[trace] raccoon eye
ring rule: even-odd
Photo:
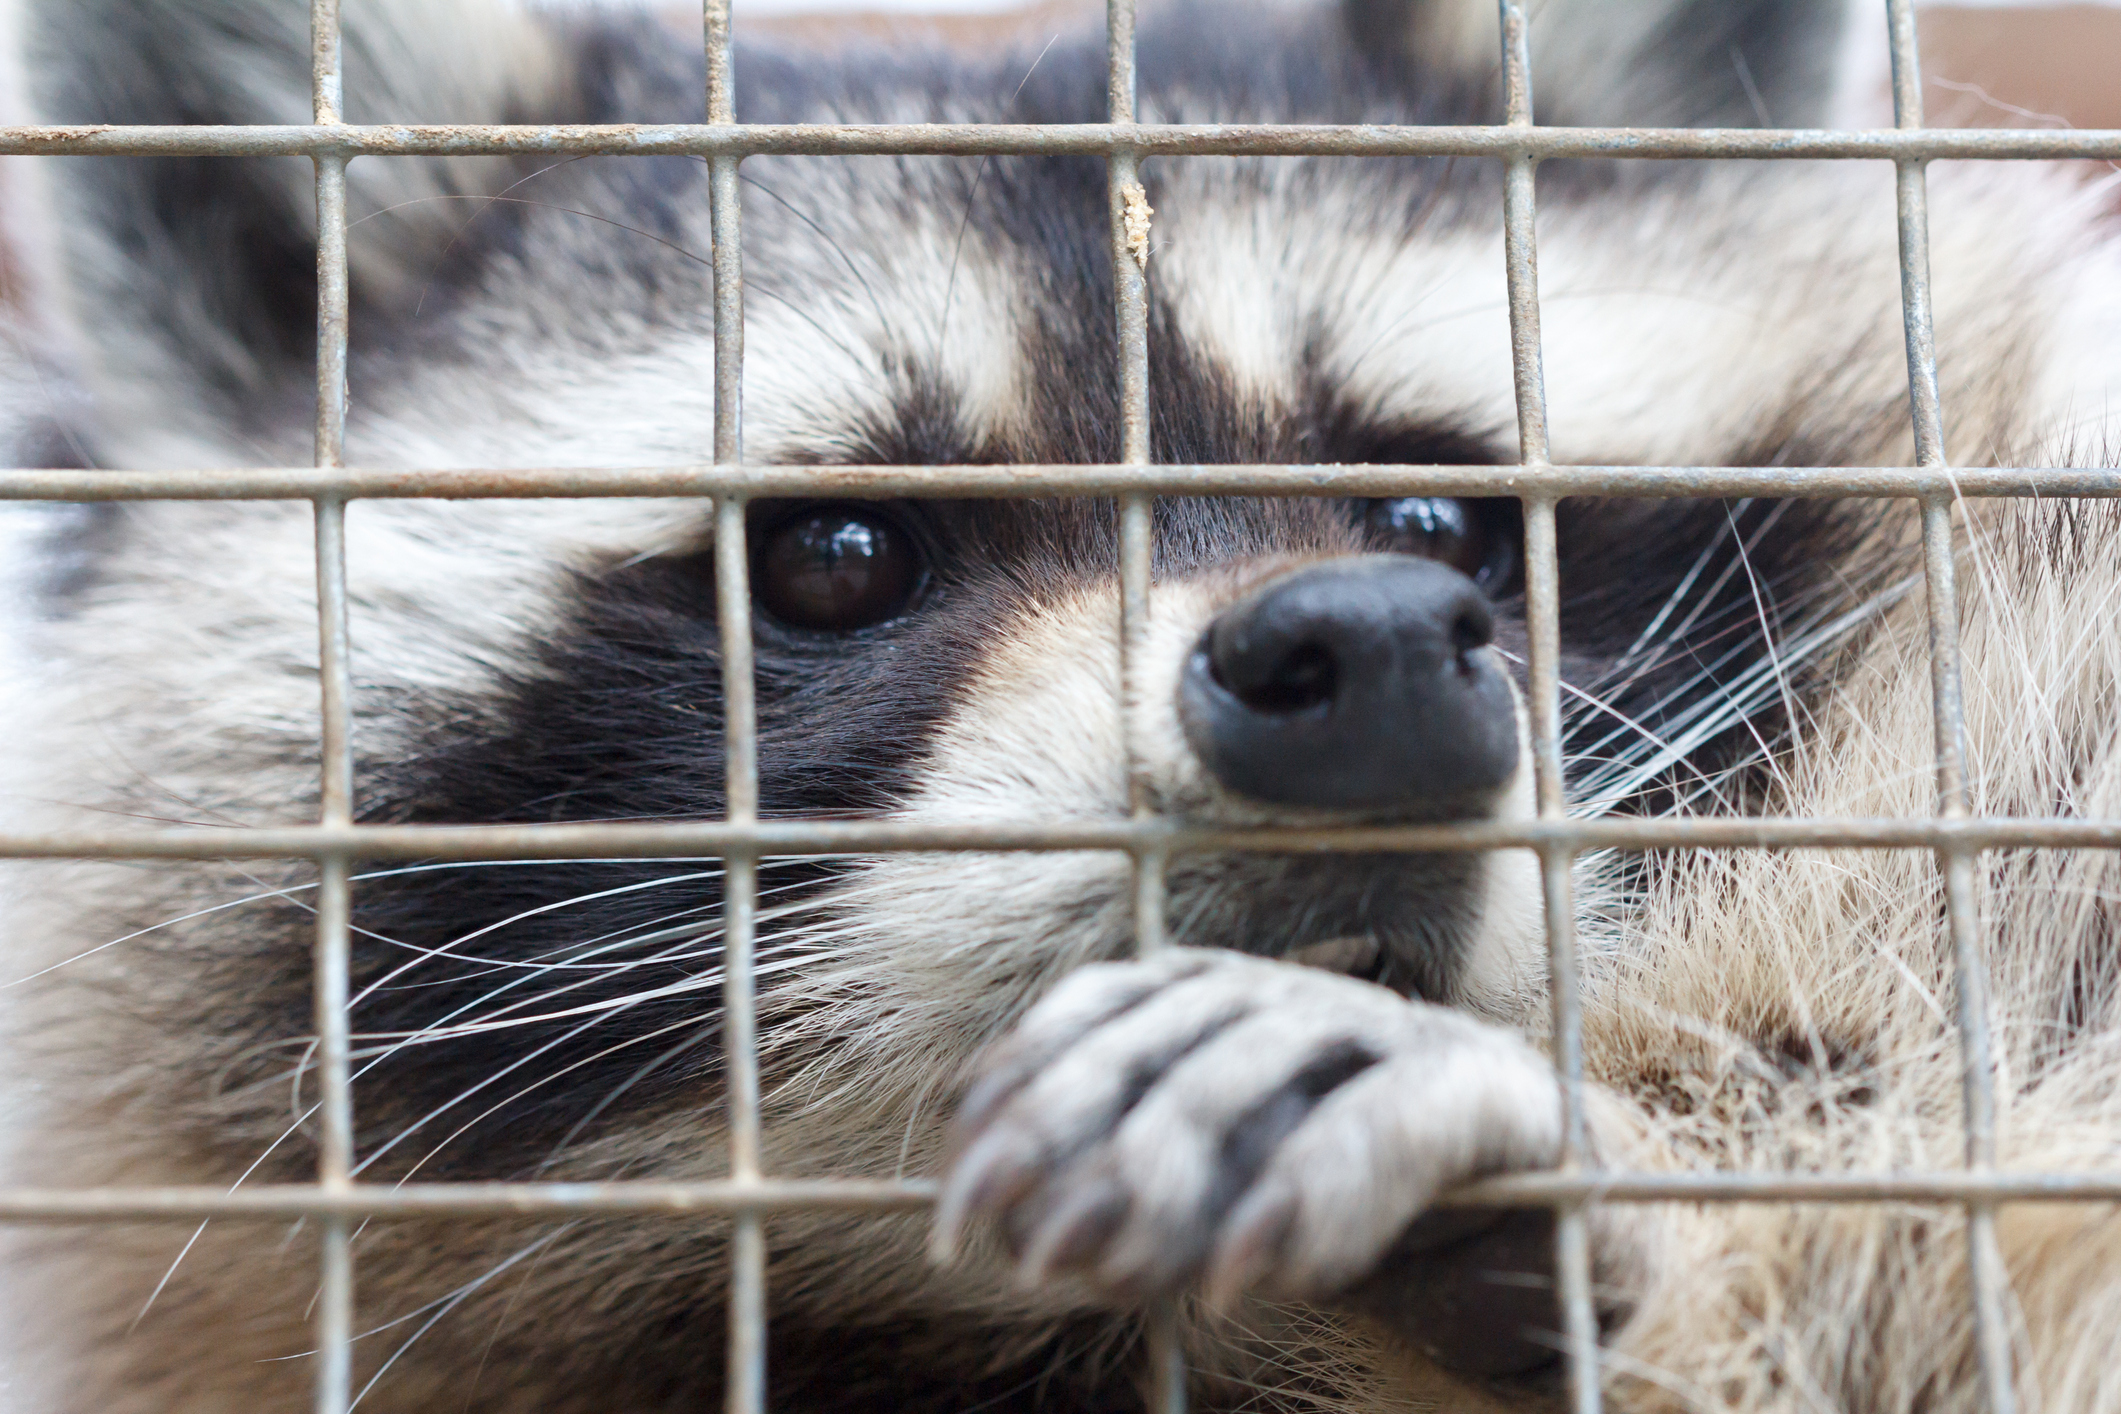
[[[1515,541],[1488,511],[1487,503],[1453,498],[1415,497],[1373,500],[1364,509],[1364,527],[1379,549],[1429,558],[1456,568],[1489,593],[1500,592],[1510,579],[1516,559]]]
[[[793,627],[817,631],[846,632],[871,627],[901,615],[923,582],[921,560],[911,536],[888,518],[868,507],[826,507],[804,509],[773,527],[757,550],[753,570],[755,600],[769,615]]]

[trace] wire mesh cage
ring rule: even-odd
[[[116,836],[51,833],[0,838],[0,856],[29,859],[299,859],[320,868],[313,957],[321,1145],[315,1182],[240,1188],[0,1189],[0,1220],[22,1223],[313,1219],[322,1235],[314,1409],[334,1414],[352,1403],[355,1224],[418,1217],[726,1214],[733,1227],[728,1391],[733,1414],[766,1407],[766,1217],[799,1209],[920,1210],[935,1196],[924,1182],[777,1178],[763,1170],[753,954],[761,858],[945,851],[1115,851],[1131,859],[1136,946],[1163,947],[1166,862],[1203,851],[1535,851],[1543,872],[1554,1045],[1565,1119],[1564,1161],[1558,1171],[1487,1181],[1445,1199],[1460,1205],[1545,1206],[1557,1213],[1558,1279],[1573,1407],[1591,1412],[1602,1398],[1585,1213],[1593,1203],[1789,1201],[1958,1205],[1966,1212],[1980,1377],[1995,1414],[2015,1408],[2005,1275],[1993,1225],[1998,1203],[2121,1199],[2121,1175],[1997,1170],[1995,1088],[1973,888],[1981,853],[2004,848],[2121,849],[2121,821],[1974,818],[1966,789],[1951,505],[1960,497],[2121,495],[2121,473],[2097,469],[1951,468],[1945,453],[1931,315],[1925,165],[1936,159],[2121,158],[2121,134],[2084,131],[1938,131],[1923,127],[1913,0],[1888,0],[1896,126],[1882,131],[1543,128],[1535,124],[1525,0],[1500,0],[1506,121],[1490,127],[1192,126],[1136,123],[1134,0],[1108,0],[1108,122],[1089,125],[742,125],[733,113],[729,0],[707,0],[707,124],[669,127],[360,126],[343,123],[337,0],[312,0],[312,123],[301,127],[0,129],[0,153],[39,155],[296,155],[313,160],[319,235],[315,466],[188,472],[0,471],[0,497],[18,500],[285,499],[314,505],[322,689],[321,818],[302,828],[165,828]],[[1158,818],[1138,770],[1137,723],[1129,722],[1132,819],[1117,823],[962,827],[877,821],[761,821],[745,522],[747,503],[775,496],[1024,497],[1060,493],[1116,498],[1120,509],[1121,679],[1133,684],[1148,620],[1154,500],[1160,496],[1514,496],[1523,505],[1536,820],[1423,826],[1227,829]],[[345,513],[354,499],[591,496],[711,498],[726,713],[727,819],[686,825],[378,826],[354,824]],[[618,854],[636,859],[717,856],[726,863],[724,992],[730,1172],[722,1181],[574,1184],[356,1183],[348,1021],[351,875],[356,861],[580,859]],[[1635,1173],[1600,1170],[1588,1161],[1572,867],[1588,851],[1831,848],[1934,852],[1956,961],[1966,1144],[1962,1169],[1889,1174]],[[1936,814],[1929,820],[1772,818],[1574,819],[1563,808],[1556,503],[1566,497],[1895,497],[1920,504],[1933,676]],[[1107,161],[1123,425],[1117,466],[747,466],[742,441],[743,325],[738,166],[760,154],[1077,154]],[[345,465],[348,325],[347,163],[355,157],[527,154],[693,155],[711,164],[715,343],[714,464],[641,469],[373,471]],[[1501,163],[1519,456],[1511,466],[1175,466],[1151,464],[1147,275],[1129,239],[1142,161],[1172,155],[1457,156]],[[1557,467],[1548,454],[1534,220],[1537,164],[1560,158],[1866,159],[1894,164],[1914,466],[1908,467]],[[1187,1378],[1168,1328],[1157,1344],[1159,1408],[1182,1409]]]

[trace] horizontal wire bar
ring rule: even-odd
[[[0,834],[0,858],[222,860],[267,858],[480,861],[723,857],[729,853],[795,857],[883,854],[1065,852],[1465,853],[1509,848],[1574,850],[1757,849],[2121,849],[2121,819],[1703,817],[1699,818],[1487,821],[1434,825],[1216,827],[1152,819],[1066,824],[940,825],[899,821],[769,821],[743,827],[724,823],[227,828],[190,826],[128,832],[65,831]]]
[[[288,1219],[318,1215],[380,1220],[432,1217],[467,1218],[601,1215],[726,1216],[750,1213],[847,1210],[894,1211],[921,1209],[933,1201],[936,1184],[916,1180],[782,1179],[743,1183],[727,1180],[681,1182],[404,1184],[330,1188],[306,1184],[265,1185],[235,1189],[201,1186],[82,1189],[0,1188],[0,1223],[95,1221],[194,1221],[206,1218]]]
[[[404,1184],[331,1188],[310,1184],[263,1185],[232,1190],[207,1186],[64,1188],[0,1187],[0,1223],[44,1224],[250,1220],[274,1221],[313,1217],[391,1220],[610,1216],[713,1216],[824,1211],[914,1212],[932,1205],[939,1185],[928,1180],[770,1179],[747,1183],[720,1180],[677,1182]],[[1565,1207],[1589,1201],[1636,1203],[1751,1203],[1755,1202],[1964,1204],[2121,1202],[2121,1173],[1920,1171],[1875,1173],[1643,1173],[1578,1171],[1519,1174],[1484,1180],[1439,1196],[1435,1206],[1455,1208]]]
[[[447,156],[535,154],[744,156],[977,155],[1110,155],[1129,149],[1143,156],[1389,156],[1682,159],[2068,160],[2121,158],[2121,129],[2016,129],[1882,130],[1235,124],[1110,125],[1076,124],[487,125],[94,125],[0,126],[0,156]]]
[[[820,494],[900,498],[1162,495],[1351,496],[1412,495],[1531,496],[1864,498],[2121,497],[2121,469],[2054,467],[1955,468],[1847,467],[1408,465],[1371,464],[798,466],[700,466],[647,467],[386,469],[256,468],[157,470],[0,470],[0,501],[407,499],[630,498],[751,498]]]

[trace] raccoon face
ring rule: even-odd
[[[1517,503],[1421,498],[1161,499],[1138,712],[1148,803],[1162,815],[1217,823],[1478,820],[1531,813]],[[1121,819],[1130,811],[1117,653],[1116,514],[1109,501],[762,502],[749,507],[763,814],[984,823]],[[362,818],[393,823],[699,819],[723,813],[721,685],[709,516],[697,505],[359,503],[350,516]],[[747,161],[747,450],[753,460],[862,465],[1115,461],[1119,419],[1101,163],[1017,158]],[[696,461],[709,442],[712,330],[704,165],[680,158],[549,163],[357,161],[352,461],[374,465],[616,464]],[[1455,161],[1184,161],[1150,163],[1153,458],[1166,463],[1502,463],[1514,453],[1496,171]],[[359,1104],[374,1157],[483,1111],[493,1077],[534,1066],[525,1124],[446,1144],[434,1165],[495,1176],[713,1078],[718,869],[590,860],[575,864],[377,871],[358,888],[357,1030],[379,1039]],[[1761,307],[1745,271],[1704,265],[1685,304],[1604,295],[1648,243],[1681,259],[1716,179],[1585,166],[1550,180],[1549,355],[1560,460],[1826,462],[1891,445],[1900,423],[1889,204],[1867,249],[1840,229],[1769,245],[1734,218],[1717,238],[1781,270],[1833,257],[1861,277],[1830,325],[1811,303]],[[1717,788],[1771,737],[1791,679],[1764,646],[1792,625],[1841,624],[1870,591],[1821,569],[1858,527],[1829,507],[1605,502],[1563,506],[1564,647],[1575,699],[1574,789],[1598,808],[1654,809]],[[66,274],[93,317],[74,331],[98,414],[79,434],[110,465],[303,460],[311,310],[299,164],[122,159],[67,173],[59,208],[85,235]],[[161,780],[196,808],[243,819],[301,818],[311,803],[307,517],[269,509],[157,506],[100,515],[55,610],[89,643],[76,678],[120,695]],[[766,989],[802,1018],[856,995],[921,1016],[939,1056],[983,1040],[1065,969],[1131,946],[1129,875],[1116,855],[1021,855],[768,863]],[[1520,1017],[1539,989],[1536,862],[1504,854],[1180,857],[1170,867],[1173,940],[1326,963],[1428,999]],[[380,2],[348,9],[350,116],[655,121],[697,117],[702,73],[687,44],[646,23],[535,21],[461,0],[474,58]],[[1280,58],[1202,40],[1231,22],[1183,12],[1143,38],[1143,111],[1164,119],[1484,121],[1493,101],[1482,74],[1402,46],[1361,47],[1380,8],[1243,16]],[[300,33],[251,16],[251,43],[113,1],[42,17],[55,119],[244,122],[300,115]],[[1000,64],[742,55],[739,112],[749,119],[1094,119],[1103,93],[1099,51],[1086,43]],[[177,987],[173,1015],[200,1016],[239,986],[234,1094],[277,1084],[279,1045],[307,1027],[306,913],[269,899],[173,929],[201,981]],[[1816,16],[1796,5],[1773,34],[1778,102],[1816,103]],[[1781,319],[1843,351],[1830,416],[1803,338],[1733,369],[1742,331]],[[184,602],[218,666],[202,680],[152,627],[146,603]],[[109,925],[157,927],[173,909],[149,887]],[[1637,244],[1575,240],[1621,220]]]
[[[1167,817],[1227,824],[1517,819],[1533,810],[1519,673],[1525,650],[1518,503],[1477,497],[1160,499],[1150,614],[1132,707],[1148,804]],[[1117,512],[1097,499],[758,502],[749,508],[762,814],[989,824],[1126,819],[1131,809],[1118,654]],[[695,502],[372,503],[349,510],[359,815],[370,822],[693,821],[724,813],[722,678],[710,513]],[[479,1178],[719,1173],[720,864],[606,859],[368,869],[357,883],[354,1006],[362,1175]],[[1106,463],[1120,452],[1104,166],[1087,159],[750,159],[744,165],[747,456],[798,464]],[[713,331],[705,166],[676,158],[552,162],[357,160],[350,460],[369,467],[697,463],[711,444]],[[1193,159],[1149,162],[1152,454],[1159,463],[1496,463],[1516,456],[1497,171],[1477,162]],[[1904,459],[1907,436],[1890,185],[1858,174],[1551,163],[1541,183],[1545,345],[1558,462],[1818,465]],[[1092,852],[765,861],[759,946],[773,1172],[878,1173],[928,1163],[959,1064],[1076,964],[1125,955],[1134,935],[1127,861]],[[1831,504],[1580,501],[1559,508],[1569,791],[1583,811],[1747,806],[1769,787],[1780,733],[1823,667],[1907,587],[1888,556],[1845,562],[1891,528]],[[266,824],[314,817],[316,641],[307,507],[132,505],[72,521],[48,610],[67,689],[43,705],[56,797],[96,811]],[[314,310],[306,167],[269,160],[96,159],[56,174],[74,363],[94,409],[68,429],[98,464],[200,466],[306,461]],[[130,1108],[158,1127],[156,1163],[188,1183],[303,1171],[286,1120],[313,1014],[302,876],[110,872],[36,932],[125,1032]],[[1535,861],[1498,855],[1187,855],[1168,874],[1172,940],[1333,967],[1419,997],[1526,1024],[1541,988]],[[355,120],[697,121],[703,81],[690,41],[648,22],[537,18],[482,0],[348,0],[348,114]],[[1339,9],[1178,11],[1143,34],[1142,110],[1152,120],[1468,122],[1496,114],[1483,64],[1461,60],[1456,6],[1362,2]],[[48,118],[71,122],[300,122],[308,74],[297,13],[228,0],[193,8],[88,0],[40,11]],[[1792,124],[1821,107],[1825,4],[1638,6],[1646,30],[1618,38],[1557,2],[1552,53],[1598,60],[1557,74],[1550,120],[1731,121],[1758,99]],[[753,121],[1095,121],[1105,92],[1100,46],[1066,43],[1008,60],[739,53],[739,115]],[[2005,274],[2042,265],[2041,232],[1984,227],[1936,249],[1943,366],[2051,295]],[[1955,444],[2021,439],[2031,356],[1951,400]],[[673,1293],[705,1258],[678,1241],[625,1278],[681,1337],[707,1320]],[[477,1274],[478,1252],[435,1277],[369,1283],[410,1309]],[[1749,69],[1704,81],[1690,58],[1744,41]]]
[[[1125,820],[1135,806],[1210,825],[1507,820],[1531,813],[1514,407],[1497,170],[1474,161],[1161,158],[1148,161],[1151,453],[1162,464],[1494,464],[1495,497],[1162,498],[1146,632],[1121,702],[1117,510],[1092,498],[759,501],[747,508],[763,815],[984,825]],[[696,501],[376,501],[348,510],[359,815],[371,822],[711,821],[727,808],[713,517]],[[721,862],[609,859],[372,866],[355,881],[356,1160],[363,1180],[721,1176]],[[747,458],[803,466],[1110,463],[1121,449],[1105,167],[1090,159],[752,158],[743,163]],[[376,467],[686,465],[713,445],[711,243],[702,163],[616,158],[354,162],[352,463]],[[1928,793],[1929,707],[1860,686],[1907,673],[1917,561],[1897,513],[1819,503],[1583,500],[1558,507],[1567,791],[1574,811],[1868,811]],[[1585,465],[1873,465],[1910,456],[1892,188],[1881,169],[1548,162],[1539,181],[1543,337],[1554,460]],[[10,907],[6,1053],[40,1069],[2,1117],[41,1182],[214,1183],[309,1177],[312,876],[232,866],[86,868]],[[1116,853],[1022,853],[762,861],[758,963],[766,1171],[785,1176],[935,1173],[969,1056],[1133,947],[1132,878]],[[56,686],[23,706],[31,798],[61,802],[51,822],[307,823],[316,813],[316,625],[308,506],[132,503],[56,523],[41,643]],[[20,456],[139,468],[307,461],[315,314],[309,169],[279,160],[93,159],[40,169],[54,202],[50,346],[81,389],[79,415],[18,414]],[[362,1349],[381,1408],[699,1408],[721,1379],[723,1229],[589,1222],[369,1228],[359,1247],[361,1329],[416,1334]],[[1578,876],[1586,941],[1642,946],[1585,968],[1638,1094],[1684,1096],[1686,1135],[1721,1122],[1686,1069],[1755,1002],[1766,1076],[1817,1016],[1793,968],[1829,968],[1834,1022],[1883,995],[1826,938],[1918,979],[1928,888],[1904,871],[1802,873],[1766,856],[1655,875],[1589,859]],[[897,1217],[784,1213],[772,1223],[776,1407],[1010,1406],[1028,1388],[1066,1408],[1113,1409],[1127,1327],[1080,1289],[1014,1290],[993,1261],[939,1272]],[[1169,865],[1168,935],[1218,954],[1214,986],[1283,987],[1334,1026],[1351,996],[1393,1018],[1419,1009],[1296,960],[1533,1031],[1542,984],[1533,860],[1484,855],[1182,855]],[[314,1270],[299,1243],[218,1222],[182,1249],[120,1231],[57,1244],[16,1342],[64,1351],[49,1406],[154,1411],[292,1407]],[[2038,173],[1936,171],[1931,188],[1937,342],[1953,449],[2011,461],[2073,412],[2069,376],[2108,388],[2117,285],[2077,219]],[[1350,0],[1338,6],[1175,8],[1143,28],[1140,107],[1147,120],[1450,123],[1495,119],[1486,0]],[[693,122],[704,107],[693,35],[487,0],[346,0],[349,117],[361,121]],[[1541,121],[1804,125],[1826,111],[1836,0],[1552,0],[1533,27]],[[301,7],[253,0],[54,0],[30,7],[29,57],[54,122],[299,123],[309,110]],[[1006,57],[739,50],[739,116],[759,121],[1096,121],[1103,49],[1088,39]],[[1424,1085],[1503,1079],[1536,1118],[1554,1107],[1545,1063],[1499,1027],[1449,1015],[1460,1071],[1393,1050]],[[2097,559],[2091,517],[2052,516],[2013,549],[2043,625],[2077,608],[2055,558]],[[1682,1279],[1860,1248],[1777,1223],[1774,1250],[1647,1264]],[[1332,1384],[1336,1344],[1299,1322],[1295,1362]],[[1738,1125],[1800,1123],[1816,1105],[1746,1101]],[[1147,1081],[1158,1032],[1099,1072]],[[1762,1349],[1752,1288],[1736,1309],[1746,1370]],[[1837,1340],[1873,1315],[1790,1307]],[[1234,1105],[1239,1136],[1284,1124],[1277,1105]],[[1228,1171],[1253,1162],[1250,1141],[1197,1147]],[[1955,1055],[1924,1031],[1876,1054]],[[1900,1309],[1926,1350],[1937,1326],[1919,1300]],[[1233,1408],[1279,1397],[1240,1374]],[[2018,656],[1968,634],[1969,664]],[[1551,1157],[1510,1130],[1512,1164]]]

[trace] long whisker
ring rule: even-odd
[[[523,1248],[489,1271],[444,1299],[439,1309],[390,1355],[356,1395],[348,1407],[357,1407],[388,1371],[419,1339],[485,1285],[528,1257],[543,1250],[571,1230],[576,1224],[570,1223]]]
[[[359,1005],[374,991],[381,990],[413,968],[434,960],[468,961],[490,970],[526,967],[542,970],[544,965],[519,959],[482,957],[456,951],[465,944],[525,920],[585,904],[680,883],[720,878],[724,871],[719,867],[660,877],[573,896],[526,909],[462,935],[435,949],[390,939],[382,940],[420,955],[373,982],[352,998],[351,1005]],[[805,858],[761,860],[761,868],[798,867],[815,863]]]
[[[1622,790],[1629,795],[1731,726],[1748,719],[1762,703],[1780,693],[1780,661],[1803,661],[1827,650],[1888,609],[1921,582],[1918,573],[1880,591],[1865,602],[1791,640],[1778,662],[1758,661],[1721,691],[1681,713],[1682,732],[1675,734],[1670,744],[1636,766]]]
[[[876,290],[854,261],[842,242],[828,232],[817,220],[797,206],[781,193],[749,172],[740,172],[740,180],[778,203],[793,216],[808,227],[827,244],[861,286],[871,305],[880,329],[888,327],[890,323]],[[708,159],[695,156],[694,160],[706,166]]]
[[[270,891],[202,908],[134,931],[95,946],[38,970],[0,985],[1,990],[25,984],[113,948],[163,929],[235,908],[316,888],[316,884],[308,883]]]
[[[424,308],[424,303],[442,266],[473,225],[490,209],[494,201],[507,195],[533,180],[561,167],[585,160],[594,154],[583,154],[563,159],[537,169],[505,187],[461,224],[432,264],[413,311],[416,318]],[[387,206],[349,223],[348,232],[367,221],[428,199],[420,199]]]
[[[1733,529],[1732,519],[1728,515],[1707,546],[1703,548],[1653,617],[1614,665],[1615,670],[1630,664],[1651,642],[1670,641],[1659,637],[1664,624],[1686,599],[1693,587]],[[1752,503],[1749,499],[1738,503],[1741,511]],[[1632,682],[1632,677],[1621,685]]]
[[[485,1014],[489,1020],[551,999],[644,966],[716,955],[718,947],[690,954],[670,950],[601,967],[592,974]],[[451,1039],[469,1032],[447,1028],[447,1023],[525,982],[537,980],[542,972],[521,972],[507,982],[463,1004],[415,1032],[401,1033],[366,1031],[357,1034],[364,1039],[387,1039],[398,1037],[410,1040]],[[656,941],[694,942],[716,935],[720,929],[719,918],[635,938],[622,938],[598,948],[596,952],[611,952]],[[812,907],[808,900],[760,912],[760,923],[777,921]],[[551,1018],[547,1017],[523,1018],[519,1023]]]
[[[693,923],[651,934],[631,934],[633,927],[650,927],[701,913],[719,912],[719,899],[667,913],[645,924],[630,924],[590,938],[577,939],[525,958],[490,957],[446,951],[455,944],[432,950],[428,962],[441,958],[473,964],[472,968],[441,980],[406,983],[386,989],[394,992],[460,983],[471,978],[527,969],[538,973],[575,970],[608,971],[628,964],[591,963],[581,960],[613,949],[601,945],[618,938],[620,946],[653,943],[686,931],[696,931],[700,924]],[[796,881],[760,891],[761,899],[810,887],[809,881]],[[571,960],[554,962],[544,960],[560,956]],[[591,896],[583,895],[577,901],[586,901]],[[787,863],[809,863],[803,859]],[[762,867],[774,861],[762,861]]]
[[[979,191],[992,159],[992,153],[982,156],[969,191],[954,242],[938,324],[936,344],[939,349],[947,343],[947,333],[962,252]],[[1057,31],[1034,59],[1010,99],[1012,106],[1021,95],[1041,62],[1062,35]]]
[[[568,1020],[578,1017],[612,1013],[641,1003],[691,995],[716,989],[721,985],[719,971],[707,971],[678,982],[621,997],[601,999],[574,1007],[499,1020],[479,1020],[448,1027],[431,1027],[408,1033],[360,1032],[361,1039],[394,1041],[393,1052],[414,1044],[429,1044]],[[529,1005],[549,1000],[551,993],[530,999]],[[805,935],[799,942],[808,943],[815,940]],[[570,984],[566,991],[582,984]]]
[[[1622,721],[1646,740],[1669,752],[1673,749],[1672,743],[1656,731],[1624,713],[1608,701],[1565,681],[1560,684],[1565,694],[1595,706],[1603,712]],[[1571,813],[1581,817],[1602,813],[1618,799],[1625,799],[1630,792],[1623,792],[1616,796],[1601,797],[1593,793],[1590,798],[1571,804]],[[1581,756],[1571,753],[1571,761],[1581,760]],[[1707,776],[1699,776],[1701,782],[1708,783]]]
[[[695,1033],[655,1056],[605,1095],[588,1111],[554,1144],[536,1170],[537,1176],[545,1173],[587,1128],[628,1092],[664,1066],[696,1047],[706,1043],[720,1033],[719,1020],[713,1023],[701,1025]]]
[[[582,1023],[509,1063],[430,1111],[367,1156],[355,1171],[361,1172],[419,1130],[479,1092],[620,1013],[657,998],[656,993],[644,993],[623,1000],[620,1004],[603,1008]],[[703,1024],[697,1017],[688,1017],[657,1030],[625,1040],[555,1071],[488,1108],[448,1135],[414,1165],[414,1171],[471,1128],[521,1097],[605,1056],[685,1027]],[[722,980],[719,969],[703,980],[718,990]],[[777,968],[770,965],[759,969],[759,976],[770,976],[792,964]]]
[[[493,1349],[537,1267],[544,1258],[544,1252],[540,1252],[526,1270],[496,1319],[494,1327],[481,1351],[480,1359],[474,1370],[466,1391],[464,1414],[469,1414],[476,1396],[476,1391],[492,1353]]]
[[[475,1007],[477,1002],[455,1010],[444,1022],[394,1036],[362,1033],[364,1039],[391,1039],[393,1044],[374,1054],[356,1072],[357,1080],[406,1047],[583,1017],[590,1018],[559,1038],[467,1090],[412,1126],[417,1128],[521,1064],[609,1018],[646,1003],[720,988],[721,969],[711,968],[668,986],[601,1000],[578,1007],[504,1019],[489,1011],[478,1021],[445,1024]],[[821,955],[817,945],[822,939],[851,931],[845,927],[785,933],[764,942],[762,958],[799,950],[801,957],[766,961],[760,969],[761,976],[772,976]],[[577,981],[514,1005],[549,1003],[552,998],[585,984]]]
[[[526,909],[462,935],[439,948],[427,948],[411,944],[401,945],[418,955],[363,988],[351,998],[350,1007],[357,1007],[375,992],[421,963],[441,958],[460,959],[463,955],[454,952],[457,947],[522,921],[588,903],[682,883],[721,878],[723,870],[717,869],[646,880],[580,895]],[[511,966],[507,959],[477,959],[483,966]]]
[[[1741,543],[1736,554],[1746,576],[1761,631],[1761,638],[1770,675],[1781,698],[1787,720],[1794,722],[1799,716],[1792,687],[1777,650],[1777,618],[1772,612],[1759,576],[1753,568],[1748,546]],[[1789,503],[1785,502],[1768,517],[1769,522],[1779,516]],[[1727,510],[1726,521],[1735,529],[1735,521]]]
[[[34,972],[0,985],[0,991],[26,983],[121,944],[219,912],[274,899],[288,899],[319,887],[314,881],[265,890],[160,921],[95,946]],[[551,867],[552,860],[501,860],[497,861],[451,861],[421,864],[371,871],[352,876],[355,883],[442,870],[525,867]],[[574,861],[568,863],[639,864],[683,862],[667,860],[612,858]],[[762,867],[782,861],[761,861]]]
[[[1617,697],[1646,673],[1689,658],[1695,665],[1690,675],[1666,686],[1658,698],[1638,711],[1637,715],[1648,716],[1669,712],[1703,685],[1719,683],[1719,674],[1733,662],[1750,662],[1757,642],[1749,630],[1749,620],[1725,624],[1705,636],[1697,634],[1687,642],[1645,662],[1639,670],[1617,684],[1602,676],[1597,685],[1610,697]],[[1596,754],[1615,741],[1634,736],[1630,726],[1617,726],[1596,741],[1579,746],[1577,740],[1589,722],[1577,708],[1588,704],[1565,703],[1565,730],[1570,753]],[[1703,622],[1712,626],[1736,617],[1740,606],[1732,606]],[[1703,653],[1721,645],[1722,651],[1704,662]]]
[[[551,1072],[513,1092],[476,1114],[438,1141],[400,1176],[396,1183],[401,1185],[412,1180],[423,1167],[459,1138],[485,1120],[530,1094],[608,1056],[678,1031],[701,1025],[694,1018],[687,1018],[638,1036],[627,1038]],[[597,1023],[591,1022],[523,1057],[493,1078],[497,1079],[572,1039]],[[371,1160],[425,1125],[428,1119],[423,1119],[371,1156]],[[450,1102],[451,1108],[472,1092],[467,1091],[465,1096]],[[720,1029],[717,1021],[712,1029]]]
[[[129,1327],[129,1331],[136,1329],[145,1318],[184,1260],[206,1230],[212,1219],[202,1220],[161,1277]],[[316,1112],[317,1106],[312,1106],[268,1145],[230,1185],[230,1192],[234,1191],[263,1165],[276,1149]]]

